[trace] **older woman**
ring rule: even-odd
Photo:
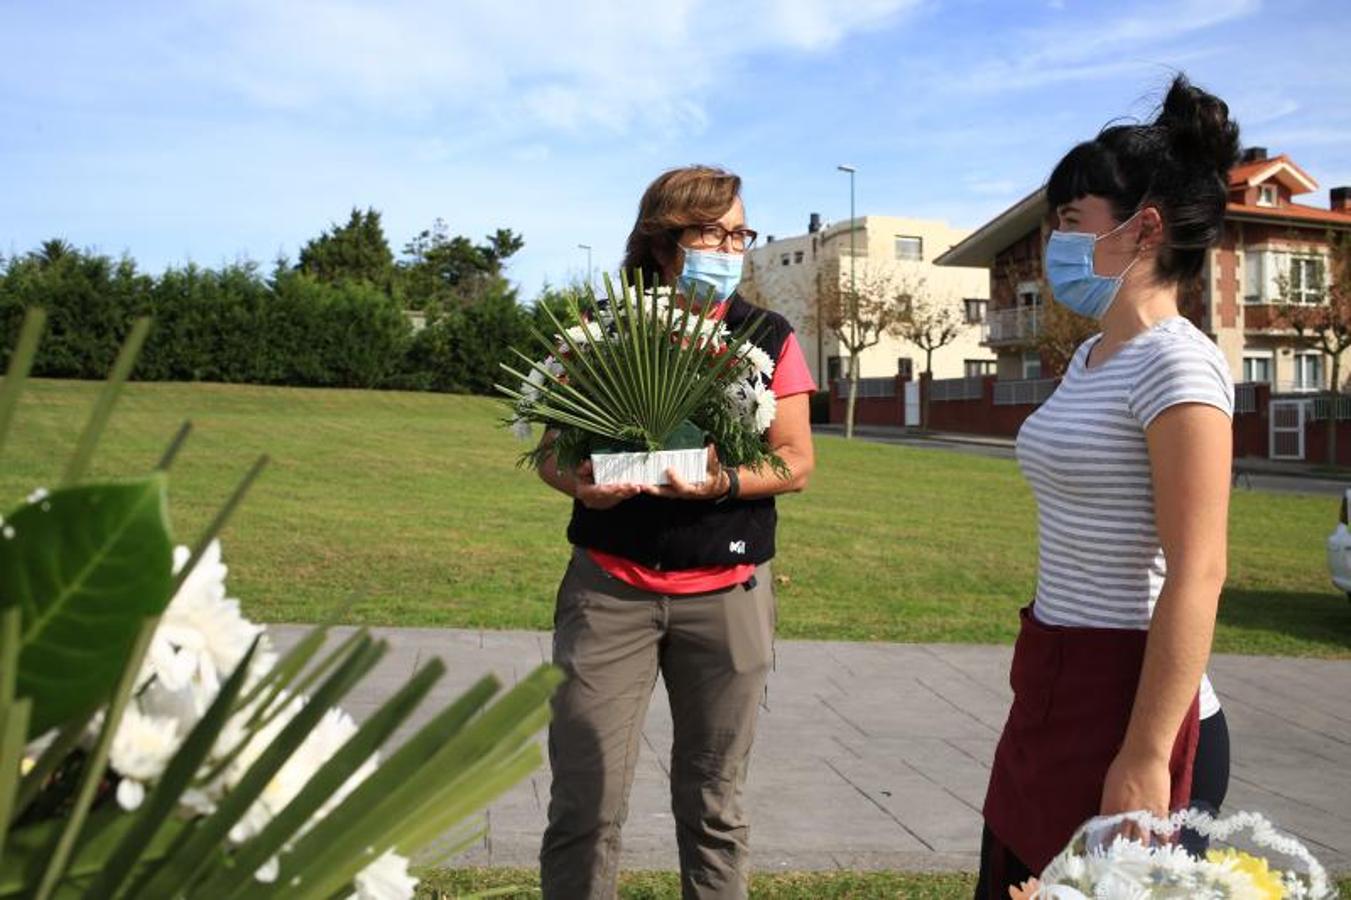
[[[815,387],[791,328],[781,316],[755,309],[735,294],[743,255],[757,235],[746,227],[739,177],[720,169],[696,166],[665,172],[644,192],[623,267],[702,299],[711,295],[716,306],[708,312],[735,331],[764,316],[752,339],[777,362],[772,384],[779,406],[767,439],[790,473],[722,467],[711,447],[708,479],[694,486],[673,478],[670,486],[596,485],[588,462],[571,472],[546,461],[540,477],[574,501],[567,537],[575,548],[557,596],[553,659],[569,676],[554,698],[549,740],[552,791],[540,860],[543,894],[549,900],[615,897],[621,837],[647,707],[659,670],[667,690],[674,730],[669,776],[685,898],[738,898],[747,896],[748,823],[741,796],[763,688],[771,662],[776,610],[769,564],[775,552],[775,495],[804,489],[814,464],[807,401]]]

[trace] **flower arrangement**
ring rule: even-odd
[[[389,647],[360,628],[327,651],[328,627],[314,628],[283,655],[275,652],[263,628],[245,618],[224,585],[227,572],[216,537],[267,460],[259,459],[193,546],[174,546],[167,515],[169,471],[190,430],[185,423],[152,474],[117,480],[90,480],[85,474],[150,323],[142,319],[131,332],[56,488],[34,492],[0,521],[0,898],[250,898],[404,900],[417,884],[408,867],[411,854],[450,835],[450,854],[483,834],[472,815],[542,762],[534,735],[548,719],[548,698],[561,675],[542,665],[499,699],[500,682],[486,677],[385,756],[379,751],[426,697],[446,669],[439,658],[420,666],[396,693],[358,725],[338,704],[382,658]],[[4,446],[44,322],[40,311],[28,312],[0,389],[0,451]]]
[[[525,439],[534,423],[557,432],[554,441],[525,454],[522,461],[537,466],[551,454],[566,469],[592,458],[598,484],[630,479],[638,483],[664,483],[668,463],[693,483],[707,475],[705,447],[712,443],[723,465],[784,468],[764,438],[776,415],[776,398],[770,387],[775,361],[751,341],[761,324],[758,318],[734,333],[710,314],[712,303],[686,307],[669,288],[644,286],[641,275],[633,286],[625,278],[617,287],[607,275],[604,295],[570,296],[564,317],[545,308],[556,332],[550,337],[536,330],[533,335],[545,354],[538,360],[516,349],[526,371],[503,363],[503,368],[520,381],[517,387],[496,386],[509,399],[511,428]]]
[[[1281,833],[1260,814],[1242,812],[1218,819],[1200,810],[1183,810],[1163,820],[1142,812],[1095,818],[1081,827],[1069,844],[1038,877],[1011,891],[1012,900],[1227,900],[1318,900],[1336,896],[1321,865],[1298,840]],[[1176,839],[1189,831],[1208,847],[1201,853]]]

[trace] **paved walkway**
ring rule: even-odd
[[[1284,493],[1306,493],[1340,497],[1346,489],[1351,488],[1351,479],[1340,478],[1320,467],[1299,463],[1274,462],[1266,459],[1245,457],[1234,461],[1235,488]],[[921,432],[894,426],[861,425],[855,428],[855,437],[863,441],[941,450],[1004,459],[1014,459],[1014,442],[1011,438],[943,432]],[[843,435],[843,427],[839,425],[814,425],[813,432],[819,434]],[[1330,524],[1335,524],[1335,507],[1329,518]]]
[[[974,870],[981,828],[979,812],[994,746],[1010,700],[1007,678],[1010,647],[780,641],[751,766],[748,792],[755,866],[763,870],[826,869]],[[1262,811],[1305,840],[1331,870],[1351,871],[1351,662],[1218,656],[1210,670],[1229,717],[1234,751],[1229,808]],[[376,628],[393,650],[343,705],[358,718],[368,715],[429,655],[443,656],[449,670],[401,738],[488,670],[497,672],[508,684],[549,657],[550,637],[547,633]],[[672,727],[660,683],[650,706],[624,840],[625,868],[674,869],[677,864],[665,777]],[[549,775],[542,771],[499,801],[489,812],[490,838],[463,858],[469,864],[534,865],[547,802]],[[270,626],[277,644],[288,647],[304,630],[296,626]],[[335,629],[334,641],[351,629]]]

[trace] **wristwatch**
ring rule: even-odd
[[[740,486],[739,481],[739,476],[736,468],[723,466],[721,471],[728,476],[728,491],[713,502],[720,504],[738,498]]]

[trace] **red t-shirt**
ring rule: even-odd
[[[745,582],[753,575],[756,565],[750,564],[729,566],[720,565],[673,571],[651,569],[625,558],[588,549],[591,558],[613,577],[641,590],[666,595],[685,595],[721,591]],[[778,399],[816,391],[816,386],[795,335],[790,333],[784,343],[771,380],[770,388]],[[725,308],[721,305],[715,314],[720,317]]]

